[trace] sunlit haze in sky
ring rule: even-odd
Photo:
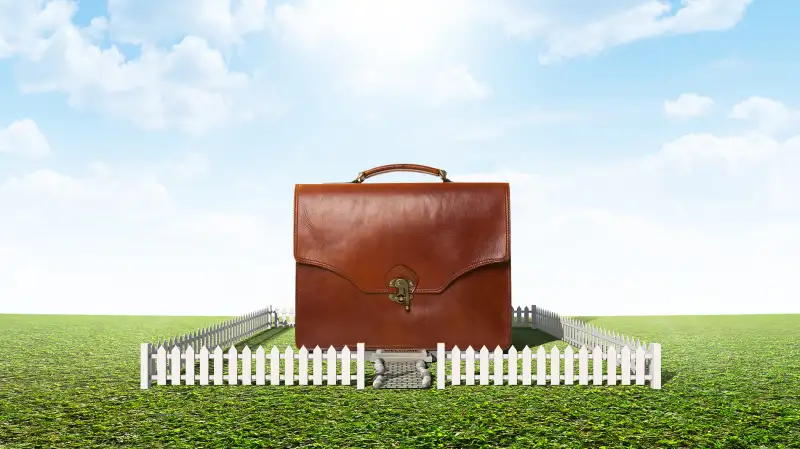
[[[292,252],[293,187],[297,183],[341,182],[372,166],[403,162],[443,167],[454,181],[483,180],[511,182],[513,304],[534,304],[567,315],[675,314],[800,312],[800,88],[800,8],[792,1],[710,0],[491,0],[392,1],[140,0],[78,1],[0,0],[0,313],[62,313],[176,315],[235,315],[271,305],[290,308],[294,302],[294,262]],[[436,182],[420,174],[386,175],[382,181]]]

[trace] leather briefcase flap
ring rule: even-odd
[[[442,292],[454,281],[468,272],[490,264],[510,261],[510,239],[509,184],[503,183],[448,182],[444,183],[304,184],[295,187],[294,254],[297,263],[312,265],[331,271],[348,280],[364,293],[390,293],[389,281],[394,277],[406,277],[415,283],[414,292],[434,294]]]

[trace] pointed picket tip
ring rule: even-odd
[[[474,353],[475,352],[474,348],[470,345],[467,349],[466,352],[470,353]]]
[[[305,354],[306,356],[309,352],[308,349],[304,346],[302,346],[299,351],[300,354]]]
[[[209,351],[207,347],[206,346],[202,346],[200,350],[200,354],[209,354]]]
[[[261,357],[265,356],[266,351],[264,347],[263,346],[259,346],[256,351],[256,354]],[[279,352],[278,348],[274,346],[273,345],[273,349],[271,351],[272,354],[278,354]]]
[[[553,346],[551,349],[551,355],[556,355],[560,354],[560,352],[557,346]]]
[[[223,351],[222,348],[218,345],[217,345],[214,350],[215,353],[219,352],[220,353],[224,352]]]
[[[242,350],[242,354],[247,355],[251,354],[252,352],[249,346],[245,345],[243,349]]]
[[[179,355],[181,351],[179,346],[176,346],[172,348],[171,353]]]
[[[342,358],[347,358],[349,355],[351,351],[350,351],[349,347],[346,346],[345,345],[341,351],[341,355],[342,353],[344,357]]]
[[[166,350],[164,346],[160,346],[157,350],[157,352],[159,355],[162,354],[166,354],[167,351]]]
[[[320,354],[322,353],[322,349],[318,346],[316,346],[313,351],[314,354]]]
[[[456,345],[455,345],[452,350],[451,352],[459,352],[460,350],[458,346]]]
[[[328,352],[336,352],[335,347],[332,345],[330,345],[328,349]]]
[[[499,346],[494,350],[494,354],[497,355],[501,355],[505,352]]]
[[[574,350],[573,350],[572,346],[567,346],[564,352],[566,355],[570,355],[574,354]]]
[[[238,354],[238,352],[235,346],[231,346],[228,351],[228,353],[233,355],[234,354]]]
[[[508,351],[508,354],[517,354],[517,349],[513,346],[511,346]]]
[[[485,345],[483,346],[482,347],[480,351],[482,353],[488,353],[489,351],[489,350]]]
[[[544,355],[546,353],[544,348],[543,346],[539,346],[538,351],[537,349],[537,354],[540,354]]]
[[[580,350],[579,351],[580,354],[584,354],[588,353],[588,348],[587,350],[586,346],[581,346]]]
[[[532,352],[531,348],[528,346],[527,346],[523,349],[522,353],[525,354],[531,354]]]

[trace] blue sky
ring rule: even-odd
[[[295,183],[348,181],[365,168],[388,163],[413,162],[445,168],[454,180],[504,180],[512,183],[513,303],[536,304],[564,314],[643,314],[800,312],[792,293],[800,264],[800,77],[800,11],[790,1],[706,0],[524,1],[520,0],[356,1],[175,0],[167,4],[154,0],[66,1],[0,0],[0,313],[239,314],[270,304],[285,308],[293,304],[292,190]],[[384,181],[430,182],[416,175],[388,175]]]

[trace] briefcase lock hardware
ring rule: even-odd
[[[404,305],[406,311],[410,311],[411,301],[413,298],[412,290],[413,292],[414,285],[412,281],[404,278],[394,278],[389,283],[389,287],[396,288],[398,292],[394,293],[389,293],[389,299],[399,304]]]

